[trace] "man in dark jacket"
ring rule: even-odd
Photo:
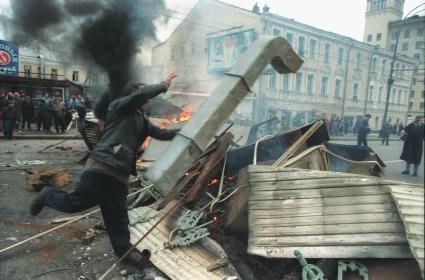
[[[391,133],[392,127],[392,125],[388,122],[386,122],[382,128],[382,146],[385,142],[387,146],[388,144],[389,146],[389,138]]]
[[[358,128],[357,141],[357,145],[359,146],[363,145],[363,146],[367,147],[367,134],[368,134],[370,130],[369,125],[369,120],[371,117],[371,115],[370,114],[366,114],[364,118],[362,119],[360,124]]]
[[[42,100],[37,103],[37,107],[35,109],[35,117],[37,124],[37,131],[40,131],[42,128],[44,131],[44,108],[46,105],[44,101]]]
[[[74,192],[68,193],[59,189],[48,187],[43,189],[39,196],[32,203],[30,209],[31,215],[36,215],[46,206],[68,213],[78,212],[94,206],[99,205],[115,254],[121,257],[130,247],[129,220],[127,212],[126,197],[128,193],[128,182],[130,174],[136,175],[136,154],[139,148],[148,136],[161,140],[170,140],[176,135],[177,131],[173,130],[160,129],[149,122],[142,109],[142,105],[151,99],[167,90],[176,75],[172,74],[166,78],[164,82],[154,85],[142,87],[138,85],[133,85],[127,90],[128,94],[111,102],[108,108],[104,130],[87,162],[79,183]],[[142,263],[143,257],[138,253],[133,251],[126,260],[135,263]]]
[[[31,130],[31,121],[34,114],[34,107],[29,97],[27,97],[22,104],[22,122],[21,126],[22,130],[25,126],[25,123],[27,123],[27,126],[28,130]]]
[[[421,122],[421,116],[417,116],[413,122],[405,127],[405,131],[407,135],[405,139],[402,153],[400,159],[406,161],[406,167],[402,174],[410,174],[410,165],[412,164],[414,165],[413,176],[418,176],[418,168],[421,161],[423,149],[424,133],[424,126]]]
[[[48,103],[43,105],[43,113],[44,121],[43,125],[45,133],[46,132],[51,132],[51,128],[52,122],[54,118],[55,112],[53,106],[53,100],[51,99],[49,99]]]
[[[8,100],[7,105],[3,110],[3,116],[4,132],[4,137],[10,140],[13,139],[13,132],[14,130],[17,117],[17,114],[15,106],[15,101],[13,100]]]

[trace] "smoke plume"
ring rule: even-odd
[[[156,27],[154,23],[156,19],[161,18],[162,12],[166,9],[163,0],[105,0],[101,1],[89,0],[12,0],[12,7],[14,27],[12,37],[15,42],[20,45],[28,45],[33,43],[53,45],[63,51],[67,49],[78,59],[93,63],[105,71],[109,78],[109,85],[108,96],[104,96],[94,112],[98,117],[104,119],[106,112],[106,108],[111,100],[122,94],[124,88],[130,81],[141,80],[140,73],[135,73],[133,66],[136,54],[140,51],[140,47],[144,40],[155,38]]]

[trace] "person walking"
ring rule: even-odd
[[[398,127],[398,135],[402,135],[401,134],[404,128],[404,126],[402,122],[401,121]]]
[[[404,142],[403,149],[400,159],[405,160],[406,164],[405,170],[401,174],[410,174],[410,167],[413,163],[413,176],[418,176],[418,168],[421,162],[423,150],[424,132],[424,125],[421,121],[422,117],[418,115],[413,122],[408,125],[404,128],[406,135]]]
[[[364,118],[361,121],[358,128],[357,137],[357,145],[367,147],[367,136],[370,130],[369,124],[369,120],[371,117],[371,115],[370,114],[366,114]]]
[[[392,125],[388,122],[386,122],[383,127],[382,130],[382,146],[385,142],[386,145],[389,145],[389,138],[391,133],[392,127]]]
[[[27,125],[27,129],[30,130],[31,130],[31,121],[34,115],[34,107],[29,97],[27,97],[22,104],[22,120],[21,129],[24,129],[25,125],[26,123]]]
[[[66,109],[64,105],[64,104],[61,103],[59,99],[55,99],[53,104],[54,116],[55,128],[57,133],[59,133],[61,131],[63,133],[65,133],[65,113]],[[59,129],[60,127],[60,131]]]
[[[3,110],[3,115],[4,129],[3,133],[5,138],[11,140],[13,139],[13,134],[15,127],[17,116],[17,112],[15,106],[15,100],[11,99],[9,99],[7,103],[7,105]]]
[[[124,92],[125,96],[112,101],[109,105],[105,104],[108,109],[105,121],[105,125],[102,135],[95,146],[86,164],[85,169],[74,192],[68,193],[60,189],[49,187],[44,188],[36,199],[31,203],[30,212],[33,216],[39,214],[45,205],[63,212],[71,213],[78,212],[99,205],[111,243],[115,253],[119,257],[125,254],[131,246],[130,242],[129,223],[126,198],[128,193],[129,174],[137,175],[136,166],[136,155],[138,150],[147,137],[151,136],[160,140],[171,140],[178,131],[162,129],[152,124],[145,115],[143,106],[151,99],[162,93],[166,92],[176,75],[171,73],[162,83],[145,87],[140,84],[132,84]],[[133,251],[125,258],[129,263],[143,264],[144,258],[140,253]]]

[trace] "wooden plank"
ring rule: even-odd
[[[424,197],[420,195],[413,195],[405,194],[393,193],[393,196],[399,200],[400,200],[401,204],[404,201],[408,202],[413,201],[418,201],[424,203]]]
[[[413,258],[408,245],[376,245],[374,246],[300,246],[294,247],[258,246],[248,246],[248,254],[257,255],[272,258],[294,258],[293,250],[300,250],[305,258]]]
[[[288,217],[295,217],[318,216],[322,216],[336,214],[340,215],[343,214],[350,215],[352,214],[369,213],[396,212],[394,203],[383,203],[381,204],[352,205],[334,206],[313,207],[299,208],[295,208],[285,209],[285,211],[277,211],[274,209],[261,209],[251,208],[252,211],[250,215],[253,218],[258,219],[265,218]]]
[[[257,199],[278,199],[281,197],[308,198],[334,197],[343,196],[357,195],[374,194],[384,194],[388,193],[388,190],[381,186],[376,187],[374,186],[367,186],[363,187],[347,187],[323,188],[319,189],[297,190],[290,190],[292,191],[285,190],[263,191],[256,191],[255,188],[251,191],[250,195],[255,197]]]
[[[397,245],[408,244],[404,234],[394,233],[368,233],[362,234],[358,233],[356,234],[342,234],[336,235],[332,234],[322,235],[287,236],[278,236],[268,237],[258,236],[254,239],[248,241],[248,245],[260,246],[264,245],[285,246],[327,246],[350,245],[371,245],[384,244]]]
[[[402,194],[420,195],[424,195],[425,191],[423,187],[424,186],[421,186],[412,184],[410,185],[404,185],[406,186],[398,185],[390,187],[393,193]]]
[[[324,199],[316,198],[312,198],[302,199],[290,197],[278,199],[279,200],[256,199],[256,197],[251,197],[248,203],[249,207],[256,207],[259,205],[265,206],[269,209],[290,208],[297,207],[325,206],[348,205],[354,205],[363,203],[367,204],[380,203],[387,203],[393,201],[392,197],[388,194],[382,194],[378,195],[358,196],[337,197],[323,198]]]
[[[361,224],[379,221],[383,223],[392,222],[399,222],[400,220],[399,214],[396,212],[391,213],[381,213],[359,214],[350,215],[348,219],[347,215],[332,215],[313,217],[298,217],[297,219],[291,218],[273,218],[261,219],[257,220],[250,217],[249,222],[250,229],[257,226],[269,226],[271,227],[276,224],[289,226],[312,225],[340,224],[351,224],[356,223]]]
[[[310,174],[303,172],[299,172],[296,171],[288,173],[286,172],[264,173],[254,173],[249,175],[249,182],[250,184],[262,182],[288,181],[297,180],[301,180],[312,179],[321,180],[343,178],[350,178],[351,176],[336,172],[328,175],[324,174],[320,176],[314,174]],[[366,180],[369,178],[364,178],[362,179]],[[374,180],[378,181],[377,179]],[[361,182],[361,178],[360,179]]]
[[[276,236],[295,236],[329,234],[329,233],[336,234],[346,234],[369,233],[404,233],[404,227],[402,222],[378,223],[372,222],[374,223],[365,223],[359,226],[359,224],[351,224],[337,225],[333,224],[329,225],[315,225],[293,226],[286,226],[276,225],[272,227],[250,227],[250,234],[255,235],[255,237],[260,236],[264,237],[269,236],[269,237]]]

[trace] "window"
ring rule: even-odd
[[[287,33],[287,37],[286,38],[289,44],[292,46],[293,42],[293,34],[291,33]]]
[[[383,93],[383,87],[380,87],[379,90],[378,98],[378,102],[381,102],[382,101]]]
[[[51,79],[56,80],[57,80],[58,74],[58,70],[54,68],[52,68],[51,71]]]
[[[395,44],[391,44],[390,46],[390,50],[393,50],[391,51],[395,50],[395,46],[397,46]]]
[[[43,65],[43,68],[39,66],[38,67],[37,69],[38,73],[38,78],[43,79],[44,77],[44,72],[45,68]]]
[[[393,40],[396,40],[398,33],[399,32],[392,32],[391,37],[392,35],[391,39]]]
[[[184,58],[185,54],[185,46],[183,43],[180,48],[180,57],[183,58]]]
[[[423,28],[419,28],[417,31],[417,37],[422,37],[424,33],[424,29]]]
[[[312,39],[310,40],[309,51],[309,56],[311,59],[315,59],[316,55],[316,40]]]
[[[170,52],[170,60],[173,61],[175,60],[175,47],[171,47]]]
[[[272,70],[272,74],[270,75],[269,76],[269,88],[275,89],[276,87],[276,74],[275,70]]]
[[[402,92],[400,89],[398,93],[397,104],[400,104]]]
[[[369,34],[367,37],[367,42],[371,42],[372,40],[372,34]]]
[[[417,53],[415,55],[414,53],[414,58],[418,60],[420,60],[420,55],[421,54]]]
[[[425,106],[424,107],[424,102],[420,102],[420,110],[424,110]]]
[[[425,98],[425,90],[422,90],[422,98]]]
[[[72,74],[72,81],[78,82],[79,78],[79,71],[73,71]]]
[[[375,56],[372,60],[372,62],[371,69],[372,73],[377,73],[377,59]]]
[[[382,63],[382,66],[381,73],[384,74],[386,73],[386,64],[387,60],[385,58]]]
[[[301,36],[299,36],[298,49],[298,54],[302,57],[306,56],[305,55],[305,37]]]
[[[289,76],[290,75],[287,74],[283,75],[282,86],[282,87],[284,91],[289,91]]]
[[[403,63],[400,73],[400,77],[403,78],[405,77],[405,66]]]
[[[357,53],[356,58],[356,68],[360,68],[361,64],[362,55],[361,53]]]
[[[308,96],[312,96],[313,94],[314,79],[314,75],[313,74],[309,74],[307,78],[307,94]]]
[[[196,52],[196,43],[195,42],[191,42],[191,52],[192,56],[195,56]]]
[[[400,63],[397,63],[395,67],[395,76],[398,77],[399,77],[400,73],[399,68],[400,70]]]
[[[394,89],[392,90],[391,99],[391,103],[394,104],[395,103],[396,89]]]
[[[281,30],[276,28],[273,28],[272,34],[274,35],[272,36],[280,36],[281,32]]]
[[[374,86],[369,86],[368,96],[368,100],[369,102],[373,102],[373,96]]]
[[[377,41],[381,41],[382,35],[382,33],[377,33],[376,39]]]
[[[31,77],[31,65],[24,65],[24,76],[27,77]]]
[[[329,43],[325,43],[324,48],[324,63],[329,63],[330,47],[331,47]]]
[[[340,79],[336,79],[335,84],[335,91],[334,96],[338,98],[342,97],[341,96],[341,87],[342,81]]]
[[[341,66],[343,65],[344,55],[344,48],[339,48],[338,51],[338,65],[342,65]]]
[[[409,47],[409,44],[407,43],[403,43],[402,45],[402,49],[403,51],[407,51]]]
[[[410,94],[410,98],[414,98],[415,92],[414,90],[411,90]]]
[[[409,102],[409,107],[408,105],[410,111],[411,109],[412,111],[413,103],[414,102]]]
[[[410,38],[410,30],[405,30],[404,33],[404,38],[406,39]]]
[[[328,94],[328,79],[329,81],[328,77],[322,77],[321,80],[321,95],[323,96],[327,96]]]
[[[421,49],[423,46],[424,42],[422,41],[417,41],[415,45],[415,49]]]
[[[352,96],[353,101],[357,101],[358,99],[359,85],[358,83],[354,83],[353,90],[353,98]]]
[[[302,94],[302,86],[303,74],[301,73],[296,73],[296,79],[295,90],[295,94],[300,95]]]

